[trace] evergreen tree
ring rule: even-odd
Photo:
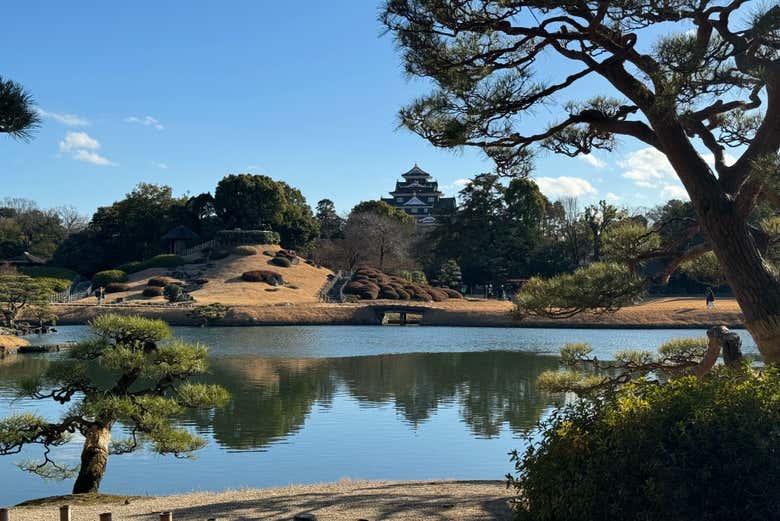
[[[655,253],[659,261],[654,278],[666,280],[683,263],[713,250],[745,317],[745,324],[766,360],[780,362],[780,277],[768,261],[770,241],[767,232],[752,225],[751,214],[763,202],[780,212],[777,177],[780,146],[780,71],[780,7],[777,3],[690,1],[683,0],[634,2],[599,0],[575,2],[524,1],[386,0],[380,19],[397,39],[408,73],[429,79],[435,90],[401,110],[401,123],[439,147],[477,146],[495,160],[502,174],[528,176],[537,147],[572,157],[598,149],[611,151],[627,137],[666,158],[690,197],[696,218],[682,234]],[[556,118],[549,126],[534,129],[522,116],[542,107]],[[564,98],[582,91],[581,84],[599,77],[604,93],[586,100]],[[533,68],[551,53],[565,65],[557,79]],[[728,152],[739,155],[734,163],[727,162]],[[613,307],[608,301],[598,307]]]
[[[188,409],[210,409],[224,405],[228,398],[227,392],[219,386],[192,383],[190,379],[208,370],[206,347],[171,339],[170,329],[163,321],[103,314],[90,324],[94,337],[73,347],[64,360],[52,362],[48,370],[38,380],[25,384],[21,394],[38,399],[50,399],[69,407],[59,421],[52,421],[32,413],[15,414],[0,421],[0,454],[15,454],[28,445],[43,446],[42,460],[22,463],[22,468],[46,477],[63,478],[77,473],[72,493],[97,492],[110,455],[131,453],[145,446],[160,454],[187,455],[204,446],[204,441],[183,427],[177,426],[174,419]],[[84,438],[80,467],[70,467],[55,463],[50,450],[68,442],[72,433],[80,433]],[[112,431],[117,423],[122,423],[130,434],[127,438],[112,441]]]
[[[5,133],[16,139],[27,140],[31,139],[31,132],[40,125],[40,117],[34,107],[34,101],[31,95],[20,85],[11,80],[5,80],[0,75],[0,133]]]

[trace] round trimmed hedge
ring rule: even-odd
[[[113,282],[115,283],[110,283],[104,287],[106,293],[115,293],[124,292],[129,290],[129,285],[124,283]]]
[[[269,263],[278,267],[282,267],[286,268],[292,266],[292,263],[288,258],[280,256],[277,256],[270,260],[269,259]]]
[[[258,251],[255,247],[246,245],[236,247],[233,251],[233,253],[240,256],[248,256],[257,255]]]
[[[163,287],[151,286],[147,286],[142,292],[143,297],[151,297],[149,298],[155,297],[162,296],[164,291]]]
[[[106,287],[112,283],[119,283],[127,281],[127,273],[121,270],[113,269],[115,270],[107,270],[96,273],[92,279],[92,287],[95,288]]]
[[[243,273],[241,279],[247,282],[263,282],[275,286],[279,286],[284,284],[284,280],[281,274],[277,272],[269,270],[254,270]]]

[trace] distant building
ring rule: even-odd
[[[391,198],[382,198],[383,201],[405,212],[416,219],[419,225],[435,225],[437,221],[435,214],[441,211],[451,211],[456,209],[456,201],[454,197],[442,197],[443,193],[438,190],[438,182],[434,181],[431,175],[415,164],[413,168],[402,175],[405,180],[396,182],[395,190],[390,192]]]

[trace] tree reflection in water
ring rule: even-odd
[[[365,406],[392,404],[413,429],[423,423],[443,404],[458,403],[461,419],[476,437],[495,437],[506,423],[514,433],[522,433],[533,427],[544,410],[552,404],[553,397],[538,390],[535,382],[541,371],[556,368],[556,358],[516,352],[489,351],[472,353],[424,353],[320,359],[292,359],[247,357],[227,357],[214,359],[209,380],[231,390],[232,400],[227,407],[209,414],[188,418],[201,430],[210,431],[221,446],[234,450],[259,450],[300,430],[314,405],[329,406],[335,393],[346,392]]]

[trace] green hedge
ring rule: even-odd
[[[780,372],[776,367],[733,372],[721,366],[704,378],[689,376],[675,378],[664,384],[636,383],[598,400],[578,400],[548,416],[542,423],[541,431],[530,435],[531,446],[522,454],[514,454],[517,476],[513,481],[518,495],[516,520],[521,521],[648,520],[756,520],[778,519],[780,467]]]
[[[112,283],[119,283],[127,281],[127,274],[123,270],[108,270],[99,272],[94,275],[92,281],[93,290],[101,287],[105,287]]]
[[[144,261],[132,261],[121,265],[115,268],[129,274],[139,272],[151,268],[168,268],[177,267],[186,263],[186,261],[180,256],[173,254],[161,254]]]
[[[220,243],[227,244],[279,244],[280,240],[279,234],[273,231],[261,230],[222,230],[217,233],[216,238]]]
[[[275,257],[268,262],[271,264],[280,267],[291,267],[292,264],[290,260],[284,257]]]
[[[141,261],[132,261],[127,263],[120,265],[116,268],[129,274],[135,273],[141,271],[146,268],[145,263]]]
[[[143,296],[151,298],[163,295],[164,289],[160,287],[149,286],[144,289],[142,293]]]

